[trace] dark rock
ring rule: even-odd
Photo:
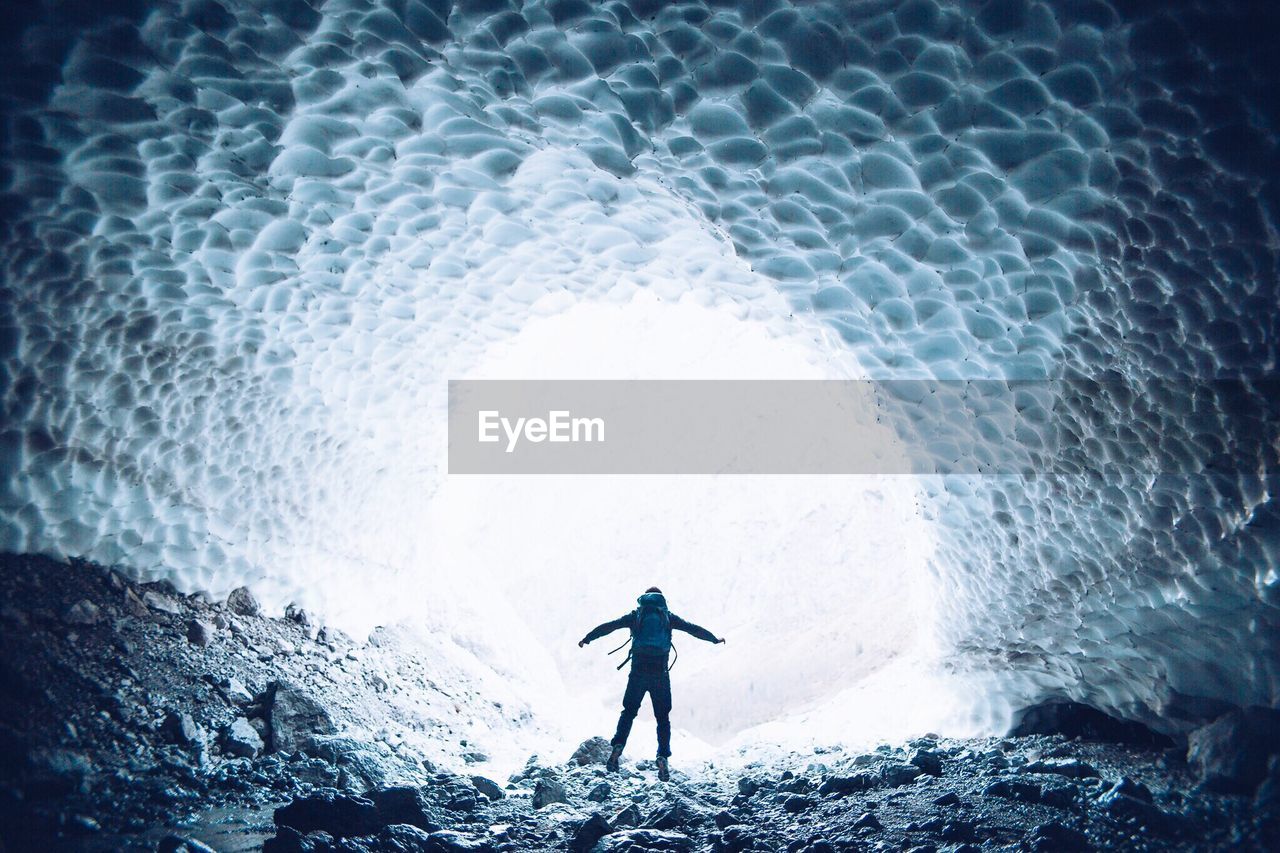
[[[369,842],[369,849],[381,853],[452,853],[486,853],[494,848],[487,842],[455,831],[439,830],[428,833],[417,827],[406,825],[392,825],[384,828]],[[344,853],[350,849],[345,842],[340,848]]]
[[[223,732],[222,743],[222,748],[225,753],[238,757],[252,758],[261,753],[264,747],[262,739],[246,718],[240,716]]]
[[[541,779],[536,784],[532,800],[533,808],[539,809],[554,803],[569,803],[565,787],[561,782],[551,779]]]
[[[935,750],[921,748],[914,751],[909,759],[910,763],[926,774],[937,776],[942,775],[942,758]]]
[[[1260,707],[1251,707],[1230,712],[1192,732],[1188,738],[1187,762],[1208,788],[1226,793],[1252,793],[1266,776],[1269,757],[1280,752],[1280,710]]]
[[[612,825],[616,827],[635,827],[639,825],[643,819],[643,817],[637,805],[633,803],[620,810],[611,820]]]
[[[570,763],[579,766],[585,766],[597,764],[603,765],[607,761],[612,749],[610,742],[597,735],[581,743],[570,758]]]
[[[315,735],[328,735],[336,733],[337,728],[326,709],[303,689],[287,681],[278,681],[273,686],[269,713],[270,745],[272,750],[290,753],[303,750],[309,738]]]
[[[319,833],[314,833],[306,836],[289,827],[278,827],[275,837],[266,840],[262,846],[263,853],[332,853],[332,837],[325,833],[322,840]]]
[[[761,789],[761,784],[759,780],[749,777],[741,777],[738,781],[738,789],[740,794],[745,797],[749,798],[755,795]]]
[[[961,801],[959,796],[954,791],[949,791],[933,799],[932,802],[935,806],[948,807],[958,805]]]
[[[996,797],[1030,803],[1038,802],[1041,798],[1041,789],[1039,785],[1031,782],[1007,779],[1000,779],[986,786],[981,793],[985,796]]]
[[[677,798],[657,808],[648,818],[642,826],[662,830],[686,829],[698,826],[707,821],[707,816],[700,810],[684,798]]]
[[[1175,834],[1182,828],[1180,819],[1164,812],[1154,805],[1149,791],[1142,786],[1125,779],[1120,781],[1097,799],[1096,804],[1112,818],[1123,823],[1131,824],[1156,834],[1166,836]],[[1133,791],[1132,795],[1123,792],[1126,790]]]
[[[1087,851],[1092,849],[1087,837],[1083,832],[1056,822],[1049,822],[1036,827],[1030,835],[1029,843],[1033,850],[1048,853],[1052,851]]]
[[[188,712],[170,712],[165,718],[161,726],[161,733],[171,742],[183,745],[188,745],[198,742],[202,737],[203,732]]]
[[[611,832],[613,828],[608,820],[601,814],[597,812],[577,825],[572,834],[569,843],[569,849],[575,853],[587,853],[596,843],[600,839]]]
[[[724,830],[713,848],[719,853],[740,853],[744,851],[758,849],[758,840],[754,832],[748,827],[740,825],[733,825]]]
[[[812,797],[801,795],[792,795],[785,800],[783,804],[784,810],[789,813],[796,814],[806,811],[812,808],[816,805],[816,801]]]
[[[505,796],[505,792],[497,783],[483,776],[474,775],[470,777],[470,781],[477,791],[491,801],[502,800]]]
[[[593,849],[593,853],[622,853],[626,851],[674,851],[689,851],[693,849],[692,840],[681,834],[650,829],[630,829],[605,835]]]
[[[260,615],[261,611],[260,605],[246,587],[238,587],[230,593],[226,601],[227,608],[238,615],[246,617],[254,617]]]
[[[317,736],[305,741],[300,752],[320,758],[335,766],[339,770],[343,788],[355,794],[388,786],[388,780],[414,775],[405,759],[398,757],[386,744],[339,736]]]
[[[478,791],[469,779],[449,774],[440,774],[434,777],[431,792],[434,798],[440,802],[447,810],[457,812],[473,812],[480,804],[480,797]]]
[[[938,837],[942,840],[951,843],[978,841],[977,824],[971,821],[959,820],[953,821],[945,821],[937,831]]]
[[[713,821],[718,829],[723,830],[733,825],[742,823],[743,822],[740,816],[729,810],[722,810],[714,816]]]
[[[871,774],[859,772],[848,776],[830,777],[823,782],[819,789],[819,794],[825,797],[835,795],[842,796],[876,787],[877,778]]]
[[[813,785],[807,777],[800,776],[788,780],[777,786],[777,790],[781,792],[801,794],[811,792]]]
[[[274,821],[277,826],[289,827],[303,834],[318,830],[329,833],[337,838],[374,834],[382,825],[377,808],[371,800],[361,797],[345,795],[331,789],[319,791],[309,796],[297,799],[291,803],[274,811]]]
[[[888,787],[897,787],[911,783],[922,774],[921,768],[915,765],[903,764],[889,764],[881,769],[879,775],[882,782]]]
[[[874,814],[870,812],[864,812],[853,825],[854,830],[868,830],[877,831],[883,828],[882,824]]]
[[[1029,763],[1022,768],[1023,772],[1039,774],[1054,774],[1076,779],[1090,778],[1098,776],[1096,769],[1089,764],[1078,759],[1046,759]]]
[[[1067,809],[1074,807],[1079,799],[1079,790],[1070,784],[1055,785],[1050,784],[1042,788],[1041,801],[1046,805],[1054,808]]]
[[[197,840],[183,837],[178,835],[170,834],[161,839],[157,846],[157,853],[217,853],[214,849]]]
[[[364,797],[374,805],[379,825],[408,825],[430,832],[444,828],[437,819],[423,794],[419,789],[405,786],[400,786],[371,791]]]
[[[193,644],[202,647],[207,647],[212,641],[216,630],[212,623],[203,620],[193,619],[188,622],[187,627],[187,639]]]
[[[1079,703],[1055,701],[1042,703],[1023,710],[1016,718],[1016,722],[1009,732],[1010,737],[1059,734],[1069,739],[1078,737],[1087,740],[1129,744],[1149,747],[1162,748],[1172,745],[1172,740],[1140,723],[1118,719],[1090,706]]]

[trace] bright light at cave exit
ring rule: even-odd
[[[919,482],[910,476],[886,477],[470,477],[446,477],[427,508],[432,578],[450,577],[449,594],[470,599],[471,623],[454,634],[475,632],[491,653],[519,649],[539,675],[520,673],[529,689],[546,694],[530,700],[560,717],[568,741],[611,730],[626,676],[614,668],[624,654],[605,655],[626,638],[623,631],[580,650],[576,643],[592,626],[627,612],[645,587],[661,586],[674,612],[729,639],[716,647],[677,633],[678,661],[672,673],[677,747],[685,757],[744,742],[864,742],[938,728],[944,702],[930,676],[932,607],[927,564],[933,547],[930,528],[920,514]],[[489,347],[463,378],[542,379],[815,379],[855,377],[856,369],[815,332],[749,320],[741,306],[701,304],[692,294],[673,304],[642,290],[630,301],[581,303],[529,322],[508,339]],[[647,702],[635,729],[631,755],[647,755],[653,744]],[[895,439],[885,428],[881,440],[889,448]]]

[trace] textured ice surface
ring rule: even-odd
[[[849,353],[867,376],[1120,379],[1136,389],[1052,386],[1014,398],[1030,428],[983,435],[992,450],[1020,453],[1033,477],[939,479],[932,487],[940,635],[958,665],[1002,674],[989,696],[1065,694],[1129,715],[1196,716],[1221,701],[1273,704],[1278,698],[1276,400],[1254,384],[1206,385],[1206,378],[1256,379],[1276,369],[1276,146],[1262,92],[1275,75],[1255,18],[1212,4],[1049,2],[700,3],[448,0],[194,0],[25,9],[8,42],[3,175],[3,483],[0,548],[87,556],[218,595],[249,581],[266,600],[336,609],[362,588],[428,570],[449,582],[447,567],[422,567],[424,509],[439,478],[437,446],[421,426],[442,385],[530,319],[587,299],[623,300],[639,289],[739,307],[741,317],[801,331]]]

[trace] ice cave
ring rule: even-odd
[[[1267,849],[1280,838],[1280,175],[1274,9],[1263,3],[1171,0],[35,0],[6,6],[0,130],[0,553],[3,557],[0,659],[0,849],[559,850]],[[867,383],[864,434],[911,473],[814,476],[457,476],[447,465],[447,382],[458,379],[841,380]],[[602,645],[576,646],[585,630],[628,611],[649,585],[663,587],[674,612],[728,639],[714,648],[677,634],[672,713],[678,785],[655,787],[644,762],[610,776],[587,739],[611,730],[625,677]],[[647,704],[627,760],[652,748]]]

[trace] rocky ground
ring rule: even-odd
[[[619,774],[604,772],[605,742],[589,739],[573,756],[535,757],[510,779],[494,780],[472,772],[485,757],[468,738],[475,722],[459,720],[459,691],[429,665],[397,655],[394,632],[378,631],[364,644],[311,624],[301,612],[266,619],[244,591],[219,604],[181,596],[160,585],[137,585],[101,568],[6,555],[0,575],[0,833],[4,850],[439,851],[621,851],[1056,850],[1105,849],[1150,850],[1277,849],[1280,779],[1275,712],[1259,709],[1227,715],[1176,746],[1140,729],[1062,713],[1042,715],[1018,737],[958,741],[929,736],[863,753],[831,747],[756,764],[675,769],[671,783],[659,783],[650,762],[626,763]]]

